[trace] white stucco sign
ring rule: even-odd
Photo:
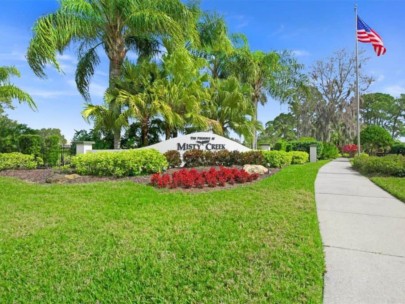
[[[214,134],[209,132],[198,132],[170,139],[144,148],[152,148],[164,153],[170,150],[175,150],[183,154],[185,151],[195,149],[206,151],[218,151],[222,150],[235,151],[235,150],[241,152],[249,151],[252,150],[234,141],[219,135]]]

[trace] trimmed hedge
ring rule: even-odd
[[[310,153],[310,146],[312,145],[316,145],[317,147],[317,158],[320,159],[322,158],[323,150],[323,143],[318,141],[290,141],[286,151],[288,152],[293,151],[301,151],[305,152]]]
[[[59,136],[55,135],[51,135],[53,136],[46,137],[44,141],[43,153],[44,163],[49,166],[56,166],[58,162],[61,149],[60,146],[60,140]]]
[[[403,177],[405,177],[405,156],[399,155],[390,155],[382,157],[369,156],[371,157],[360,155],[362,156],[356,156],[353,160],[353,168],[354,168],[364,174],[381,175]]]
[[[72,158],[71,164],[76,170],[78,174],[86,175],[107,176],[113,176],[117,177],[128,176],[133,176],[161,172],[168,168],[168,163],[164,155],[153,149],[143,149],[139,150],[131,150],[115,152],[105,152],[81,154]]]
[[[309,160],[309,155],[307,152],[299,151],[292,151],[288,153],[290,153],[292,157],[291,164],[303,164],[308,162]]]
[[[291,164],[293,155],[290,153],[283,151],[262,151],[262,153],[264,157],[264,161],[263,165],[267,167],[277,168],[281,168],[287,166]]]
[[[223,150],[217,152],[196,150],[188,150],[183,155],[183,160],[186,167],[215,166],[226,166],[228,167],[237,165],[242,166],[246,164],[261,165],[268,167],[280,168],[292,164],[302,164],[309,161],[309,154],[301,151],[293,151],[289,152],[272,150],[274,151],[253,151],[243,152]]]
[[[391,146],[391,149],[389,153],[392,154],[398,154],[405,155],[405,143],[396,143]]]
[[[35,156],[34,155],[30,155],[24,154],[18,152],[14,152],[12,153],[0,153],[0,171],[2,170],[13,169],[34,169],[43,164],[43,162],[41,158],[35,158]]]
[[[181,160],[181,156],[179,152],[175,150],[170,150],[166,152],[165,151],[164,156],[165,156],[170,168],[180,167],[182,161]]]
[[[39,156],[41,153],[42,144],[42,140],[41,136],[33,134],[24,134],[26,135],[21,135],[19,138],[19,149],[21,153],[30,155]]]

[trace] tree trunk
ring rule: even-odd
[[[116,85],[115,82],[121,75],[123,63],[126,56],[126,50],[124,38],[118,33],[121,32],[117,29],[112,29],[113,34],[112,34],[115,38],[109,41],[108,46],[109,70],[109,88],[110,90],[114,89]],[[120,149],[121,127],[116,127],[113,129],[114,135],[114,149]],[[109,104],[109,110],[114,112],[114,118],[118,118],[121,113],[121,107],[117,106],[114,101]],[[114,41],[113,43],[110,41]]]
[[[142,145],[143,147],[148,146],[148,139],[149,123],[148,125],[149,120],[150,119],[146,118],[141,122],[141,133]]]
[[[252,145],[252,149],[256,150],[257,148],[257,134],[256,125],[258,113],[257,114],[258,108],[258,101],[256,100],[253,101],[254,105],[254,114],[253,119],[254,123],[253,128],[253,136]]]
[[[120,144],[121,138],[121,130],[114,130],[114,149],[119,149],[121,148]]]
[[[168,124],[167,126],[166,124],[165,129],[165,139],[168,140],[170,139],[171,135],[171,129]]]

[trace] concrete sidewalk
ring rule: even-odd
[[[341,304],[358,303],[375,304],[390,303],[405,304],[405,204],[381,189],[366,178],[351,169],[351,165],[347,159],[337,159],[322,167],[318,174],[315,185],[316,200],[319,221],[326,259],[326,268],[324,294],[324,304],[337,303]]]

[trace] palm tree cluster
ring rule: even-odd
[[[210,130],[228,136],[233,132],[252,142],[255,149],[256,130],[261,127],[257,119],[257,105],[266,103],[269,96],[285,101],[292,97],[294,89],[300,82],[299,71],[301,67],[289,53],[251,51],[244,35],[229,35],[224,19],[216,14],[203,12],[195,2],[185,3],[179,0],[61,0],[59,10],[38,19],[34,27],[34,34],[27,52],[28,63],[37,76],[46,77],[44,67],[49,64],[60,70],[56,55],[72,46],[76,48],[78,56],[75,79],[78,90],[86,101],[83,117],[95,121],[95,127],[110,131],[114,136],[114,149],[120,148],[122,130],[129,127],[131,121],[135,121],[141,131],[141,145],[146,146],[152,126],[157,120],[163,135],[167,138],[175,136],[180,132],[185,133],[198,130]],[[105,91],[104,105],[90,104],[89,84],[100,61],[100,52],[104,52],[109,60],[109,86]],[[138,56],[136,62],[128,61],[128,55],[132,51]]]

